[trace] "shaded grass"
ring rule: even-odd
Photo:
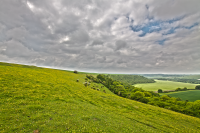
[[[183,100],[188,100],[194,102],[192,101],[200,100],[200,90],[189,90],[187,91],[180,91],[176,92],[164,93],[160,93],[160,95],[169,95],[169,96],[178,98],[178,97],[182,99]]]
[[[154,80],[157,82],[153,83],[140,84],[136,84],[133,86],[141,88],[145,90],[152,91],[157,91],[158,89],[167,90],[175,90],[177,88],[182,88],[187,87],[189,89],[195,89],[195,86],[200,85],[198,84],[185,83],[179,82],[168,81],[160,80]]]
[[[51,69],[33,69],[29,67],[22,67],[19,65],[12,64],[11,66],[7,65],[0,65],[0,132],[32,132],[37,129],[41,132],[126,132],[141,132],[145,133],[154,132],[188,132],[197,133],[200,129],[200,119],[157,107],[151,106],[127,99],[119,97],[113,94],[103,93],[104,92],[94,90],[89,87],[84,87],[83,83],[85,80],[85,74],[75,74],[72,72],[63,71]],[[76,82],[76,78],[80,80],[80,82]]]

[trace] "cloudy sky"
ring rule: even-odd
[[[94,72],[117,73],[200,73],[200,4],[199,0],[0,0],[0,62],[7,62],[25,64],[63,69]]]

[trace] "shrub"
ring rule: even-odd
[[[163,92],[162,89],[158,89],[158,93],[162,93]]]
[[[144,97],[139,100],[139,101],[143,103],[148,103],[149,101],[149,99],[145,97]]]
[[[77,70],[73,70],[75,71],[73,72],[77,74],[79,72]]]
[[[149,92],[144,92],[146,98],[147,97],[152,97],[152,94]]]
[[[176,91],[181,91],[181,88],[177,88],[177,89],[174,90]]]
[[[186,91],[188,89],[185,87],[181,90]]]
[[[200,90],[200,85],[198,85],[194,88]]]
[[[138,100],[144,97],[145,95],[143,92],[137,91],[131,96],[131,100],[132,99]]]
[[[170,100],[170,97],[168,95],[164,95],[160,97],[160,100],[165,101]]]

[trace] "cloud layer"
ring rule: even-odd
[[[143,1],[135,0],[103,0],[99,1],[93,0],[39,0],[0,0],[0,61],[19,63],[56,68],[84,71],[116,73],[200,73],[200,2],[197,0],[164,0],[160,1],[154,0]]]

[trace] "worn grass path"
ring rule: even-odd
[[[47,69],[28,66],[14,65],[10,64],[0,63],[0,132],[4,133],[25,132],[33,132],[35,129],[45,133],[50,132],[112,132],[114,133],[119,132],[130,133],[134,132],[139,133],[171,132],[190,133],[200,133],[200,119],[157,107],[152,106],[116,96],[116,95],[105,93],[91,89],[90,87],[84,87],[83,82],[84,82],[85,74],[75,74],[71,72],[51,69]],[[76,78],[80,80],[80,82],[76,82]]]

